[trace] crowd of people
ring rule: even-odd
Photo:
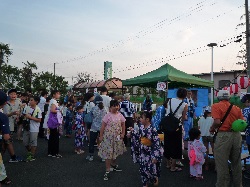
[[[77,154],[83,154],[88,146],[86,159],[90,162],[94,160],[94,151],[97,146],[99,156],[105,164],[104,181],[110,180],[110,171],[123,171],[116,162],[117,157],[123,154],[126,150],[131,148],[131,154],[133,162],[139,164],[142,186],[147,187],[151,182],[154,186],[158,186],[163,157],[167,158],[165,166],[172,172],[181,172],[183,165],[181,161],[183,159],[184,141],[188,141],[188,155],[190,167],[189,177],[196,180],[203,180],[202,169],[209,170],[208,157],[210,146],[214,155],[217,174],[217,181],[216,186],[220,187],[229,186],[230,176],[228,169],[228,160],[231,160],[233,183],[235,187],[242,186],[241,148],[242,144],[241,134],[232,130],[231,126],[234,121],[240,119],[250,122],[250,95],[244,96],[242,100],[247,106],[243,110],[229,103],[230,94],[225,90],[218,92],[218,98],[220,102],[206,108],[203,115],[199,119],[197,128],[193,126],[193,119],[196,118],[194,102],[192,98],[192,92],[182,88],[178,89],[176,98],[169,99],[159,106],[153,115],[152,108],[153,100],[147,95],[143,105],[143,111],[138,111],[130,100],[130,95],[125,93],[123,97],[116,98],[114,93],[108,95],[107,87],[102,87],[99,93],[86,93],[83,98],[74,99],[69,93],[62,102],[60,90],[51,90],[50,95],[45,90],[40,93],[40,97],[25,93],[19,94],[16,89],[10,89],[7,94],[0,90],[0,122],[2,142],[1,151],[3,155],[7,149],[11,157],[9,162],[17,162],[25,160],[27,162],[36,161],[37,137],[48,139],[48,149],[47,156],[60,159],[64,156],[60,154],[60,136],[68,138],[74,137],[75,147],[71,149]],[[13,139],[15,133],[18,141],[22,141],[27,151],[27,156],[24,160],[16,155],[13,146]],[[4,165],[0,154],[0,181],[5,184],[10,184],[11,180],[7,177]],[[250,152],[250,128],[249,125],[246,129],[246,142]]]

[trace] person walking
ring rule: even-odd
[[[231,130],[233,121],[240,119],[244,119],[240,108],[229,103],[230,95],[227,90],[221,90],[218,92],[218,96],[219,103],[212,104],[211,111],[212,117],[214,118],[214,122],[210,129],[210,133],[215,133],[216,139],[215,138],[214,153],[215,161],[217,173],[217,180],[216,187],[228,187],[230,184],[230,176],[228,168],[228,160],[231,162],[233,183],[234,187],[242,187],[241,154],[241,144],[242,138],[240,132],[235,132]]]
[[[38,103],[38,107],[39,107],[42,113],[42,118],[40,123],[38,137],[43,138],[44,138],[44,130],[43,125],[45,116],[44,107],[46,103],[46,99],[48,95],[48,92],[45,90],[41,92],[40,102]]]
[[[177,91],[177,98],[173,98],[169,100],[166,115],[173,112],[174,116],[178,119],[181,119],[177,125],[178,125],[178,129],[174,131],[164,131],[164,156],[166,157],[167,161],[167,166],[166,166],[171,172],[182,171],[182,169],[178,167],[176,167],[176,160],[178,160],[182,159],[182,126],[183,122],[186,118],[186,114],[188,109],[188,105],[187,104],[183,102],[183,100],[187,95],[187,90],[183,88],[179,88]],[[161,123],[165,123],[163,119]],[[166,122],[165,126],[169,125]]]
[[[184,122],[184,132],[185,130],[184,136],[184,140],[188,140],[189,138],[189,131],[192,127],[193,129],[193,120],[195,116],[195,109],[194,100],[192,98],[192,91],[188,90],[187,92],[187,96],[184,100],[184,102],[188,104],[187,118]]]
[[[132,127],[134,126],[135,112],[135,108],[133,103],[131,102],[130,101],[130,96],[127,92],[124,96],[124,100],[120,103],[120,112],[125,118],[126,119],[125,124],[126,129],[130,128],[128,127]],[[128,143],[127,132],[127,131],[125,131],[124,143],[126,147]]]

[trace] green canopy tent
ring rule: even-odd
[[[130,86],[151,87],[156,87],[157,83],[160,82],[166,82],[167,84],[167,88],[171,88],[186,87],[188,88],[193,87],[213,87],[214,85],[212,81],[210,81],[196,77],[179,70],[168,64],[166,64],[157,69],[142,75],[133,78],[127,79],[122,81],[123,86]]]

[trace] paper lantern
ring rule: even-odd
[[[218,90],[214,90],[214,96],[218,97],[217,96],[218,94]]]
[[[237,83],[232,83],[234,84],[231,84],[229,88],[230,90],[229,89],[230,94],[232,94],[239,93],[240,89]]]
[[[249,83],[249,80],[247,76],[241,76],[237,78],[237,83],[240,88],[243,89],[247,88]]]

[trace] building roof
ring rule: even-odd
[[[91,82],[78,82],[78,83],[74,85],[73,89],[76,90],[80,89],[99,88],[104,86],[108,89],[122,89],[122,81],[118,78],[114,78],[116,77],[106,80],[102,80]]]

